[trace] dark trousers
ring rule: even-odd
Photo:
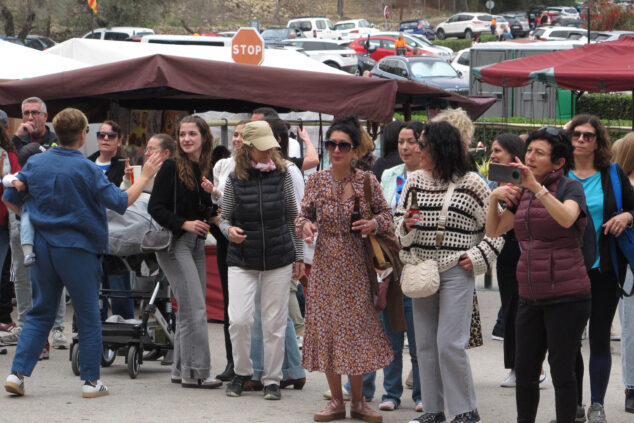
[[[610,345],[610,332],[612,323],[617,307],[619,299],[616,276],[613,272],[602,273],[597,269],[592,269],[588,273],[591,282],[592,298],[592,310],[589,322],[589,334],[588,334],[590,350],[589,370],[591,394],[591,403],[598,403],[603,405],[611,371],[612,359]],[[580,352],[577,357],[577,367],[583,368],[583,360]],[[578,386],[583,386],[583,373],[577,375],[578,381]],[[582,398],[580,393],[578,401],[581,405]]]
[[[224,334],[227,363],[233,363],[232,345],[229,330],[229,326],[228,307],[229,303],[228,282],[228,268],[226,260],[227,257],[228,241],[216,225],[210,225],[210,231],[216,240],[217,264],[221,281],[224,306],[224,319],[223,330]]]
[[[8,323],[12,322],[11,314],[13,307],[12,303],[13,295],[13,287],[10,281],[11,255],[10,249],[4,259],[4,263],[2,267],[0,283],[0,323]]]
[[[577,385],[575,371],[575,364],[582,332],[590,315],[591,304],[590,300],[563,302],[547,305],[540,305],[520,299],[518,303],[518,310],[516,322],[516,353],[515,358],[517,419],[518,423],[534,423],[539,401],[539,379],[543,361],[547,351],[555,393],[557,423],[574,423],[577,403]]]
[[[515,323],[518,306],[518,283],[516,275],[516,263],[512,266],[501,264],[498,261],[497,272],[497,277],[502,306],[502,312],[504,324],[504,340],[503,344],[504,358],[504,365],[506,369],[515,369],[516,332]]]

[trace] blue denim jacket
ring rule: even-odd
[[[108,254],[108,228],[105,208],[109,208],[123,215],[127,209],[128,195],[110,182],[102,171],[92,162],[85,158],[79,150],[60,147],[54,147],[49,151],[32,156],[18,175],[19,179],[26,183],[28,196],[27,207],[33,227],[51,246],[77,248],[97,254]],[[19,206],[25,201],[25,197],[14,188],[8,188],[2,197],[10,202]]]

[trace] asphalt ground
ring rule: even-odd
[[[170,383],[170,369],[156,361],[145,361],[136,380],[129,378],[123,357],[117,357],[112,367],[102,369],[102,379],[111,391],[109,396],[93,399],[82,399],[81,394],[81,381],[72,373],[68,350],[51,350],[50,360],[40,361],[31,377],[26,379],[26,397],[16,397],[0,392],[0,422],[197,422],[311,422],[313,414],[323,408],[326,403],[321,394],[328,389],[324,374],[309,372],[304,390],[283,389],[281,401],[265,401],[261,392],[245,392],[241,398],[227,398],[223,389],[210,390],[184,389],[179,385]],[[502,388],[498,386],[508,373],[503,367],[502,342],[492,340],[490,335],[500,303],[498,291],[479,290],[478,296],[485,339],[484,346],[469,351],[480,414],[483,423],[508,423],[516,421],[515,392],[514,388]],[[621,377],[621,354],[619,342],[612,342],[613,366],[605,404],[609,423],[634,422],[634,416],[624,412],[624,389]],[[221,372],[225,365],[222,325],[212,323],[208,324],[213,374]],[[382,413],[384,422],[406,422],[417,416],[409,389],[405,389],[401,406],[395,411]],[[542,390],[537,422],[548,422],[554,418],[554,392],[550,379]],[[9,373],[15,347],[9,346],[7,355],[0,355],[1,377]],[[383,393],[382,382],[383,376],[380,370],[377,374],[377,392],[371,405],[377,409]],[[584,393],[586,404],[589,399],[589,382],[587,378],[588,345],[584,340],[583,349],[586,366]],[[66,336],[71,340],[72,307],[68,306]],[[405,359],[403,378],[407,376],[412,365]],[[615,330],[620,331],[618,316],[615,320]],[[423,381],[422,389],[429,389]]]

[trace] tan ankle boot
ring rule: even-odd
[[[382,423],[382,415],[380,414],[368,405],[363,398],[358,402],[351,402],[351,408],[350,412],[352,418],[360,419],[361,420],[372,423]]]
[[[314,415],[314,421],[319,422],[327,422],[337,420],[341,420],[346,418],[346,409],[344,403],[340,401],[334,399],[329,401],[324,409]]]

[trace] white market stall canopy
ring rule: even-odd
[[[9,80],[29,78],[88,67],[90,64],[75,60],[71,58],[61,57],[44,51],[40,51],[24,46],[5,41],[0,41],[0,57],[2,57],[0,68],[0,80]]]
[[[47,50],[48,53],[75,60],[91,65],[98,65],[136,58],[161,54],[166,55],[226,62],[233,62],[230,47],[161,44],[84,39],[75,38],[56,45]],[[343,75],[349,74],[329,66],[310,58],[304,54],[291,50],[272,48],[265,48],[264,59],[261,66],[295,70],[301,70]]]

